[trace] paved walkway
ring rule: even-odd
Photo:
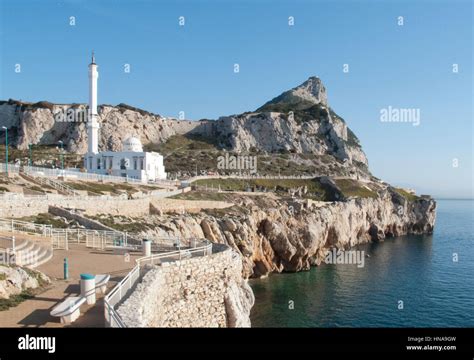
[[[128,256],[116,250],[110,250],[104,251],[89,249],[82,245],[73,244],[68,251],[62,250],[55,250],[53,258],[44,264],[36,268],[50,277],[52,281],[51,285],[31,299],[25,301],[14,307],[0,313],[0,327],[63,327],[58,318],[52,317],[49,314],[53,307],[70,295],[80,293],[79,279],[81,273],[102,274],[111,274],[111,280],[108,285],[108,291],[134,267],[136,258],[141,257],[141,253],[133,253]],[[82,305],[80,318],[70,326],[77,327],[104,327],[103,304],[103,295],[97,294],[97,304],[91,306],[87,305]],[[63,264],[65,256],[69,260],[69,280],[63,280]]]

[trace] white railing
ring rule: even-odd
[[[15,237],[13,236],[10,237],[0,236],[0,249],[4,249],[8,252],[15,252]],[[1,264],[1,260],[0,262]]]
[[[32,166],[23,166],[23,171],[28,174],[31,174],[35,176],[52,177],[62,177],[66,178],[68,177],[82,180],[97,181],[119,183],[125,183],[146,184],[147,182],[142,180],[129,177],[125,177],[92,173],[81,172],[79,169],[55,169]],[[166,180],[157,180],[150,183],[157,185],[170,186],[177,186],[180,181]]]
[[[0,230],[3,230],[14,233],[15,232],[22,232],[32,234],[38,234],[42,236],[47,237],[51,236],[52,226],[50,225],[40,224],[29,222],[12,219],[0,219]]]
[[[126,248],[128,245],[128,234],[124,232],[108,230],[78,229],[64,229],[56,228],[52,230],[52,243],[54,248],[69,250],[69,244],[84,244],[88,247],[102,250],[111,247],[121,247]]]
[[[288,180],[303,179],[312,179],[321,175],[316,174],[310,175],[291,175],[287,176],[281,175],[243,175],[237,174],[233,175],[205,175],[195,176],[181,181],[190,183],[194,182],[198,180],[217,179],[235,179],[252,180],[259,179],[280,180],[285,180],[290,179]]]
[[[38,176],[33,176],[29,173],[26,178],[36,182],[40,184],[48,186],[53,188],[61,192],[74,196],[78,195],[78,193],[73,188],[66,184],[62,182],[55,180],[51,178]]]
[[[117,312],[117,305],[124,300],[124,299],[131,290],[138,282],[141,277],[140,270],[145,265],[152,265],[164,259],[175,259],[179,260],[201,253],[203,257],[212,254],[212,243],[205,239],[204,245],[198,247],[187,249],[167,252],[143,257],[136,260],[136,266],[110,291],[104,298],[104,315],[107,328],[108,327],[127,327]]]
[[[0,218],[0,229],[12,233],[18,232],[32,234],[38,234],[44,237],[49,237],[51,240],[51,244],[54,249],[63,249],[68,250],[70,243],[84,244],[88,247],[99,249],[104,249],[108,247],[122,247],[126,248],[128,245],[128,240],[129,236],[127,232],[108,230],[76,229],[68,229],[54,228],[50,225],[40,224],[12,219],[4,219]]]
[[[23,170],[25,173],[32,174],[35,176],[56,177],[70,177],[79,179],[88,180],[110,182],[118,182],[123,183],[125,182],[142,184],[144,182],[141,180],[128,177],[124,177],[91,173],[82,172],[77,169],[54,169],[41,167],[31,166],[23,166]]]
[[[18,165],[8,163],[8,172],[11,173],[19,173],[20,169],[20,166]],[[5,163],[0,163],[0,172],[6,172],[6,169],[7,167]]]

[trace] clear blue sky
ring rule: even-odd
[[[87,102],[87,70],[91,49],[95,49],[99,70],[99,103],[116,104],[122,102],[168,116],[176,116],[183,110],[189,119],[212,118],[255,109],[268,100],[314,75],[321,77],[328,90],[330,106],[344,118],[360,139],[374,174],[394,184],[412,186],[420,192],[443,197],[472,197],[473,171],[473,84],[472,61],[473,14],[472,1],[272,1],[43,1],[1,0],[1,76],[0,99],[14,98],[29,101],[47,100],[60,103]],[[420,108],[421,125],[380,122],[380,110],[389,106],[403,108]],[[178,16],[185,16],[186,26],[179,27]],[[452,73],[452,63],[459,63],[459,74]],[[132,66],[129,75],[122,70],[125,62]],[[69,26],[69,16],[76,16],[76,26]],[[288,16],[295,16],[295,26],[288,26]],[[404,26],[397,26],[397,16],[404,16]],[[233,63],[240,64],[240,74],[233,73]],[[21,64],[21,74],[13,72],[16,63]],[[459,159],[459,167],[452,168],[453,158]],[[349,73],[343,73],[342,66],[349,63]]]

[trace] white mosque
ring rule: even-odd
[[[92,57],[92,61],[89,66],[89,105],[87,134],[88,138],[88,151],[85,155],[84,160],[84,165],[88,172],[107,175],[126,177],[140,180],[144,182],[166,179],[166,174],[162,155],[155,152],[144,152],[140,140],[135,137],[128,137],[122,144],[122,152],[116,152],[110,151],[98,152],[98,136],[99,124],[97,120],[97,89],[98,71],[93,52]]]

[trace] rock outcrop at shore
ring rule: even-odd
[[[318,265],[324,260],[327,252],[334,248],[345,250],[356,245],[374,241],[382,241],[387,237],[415,234],[431,233],[434,227],[436,203],[433,199],[426,197],[408,200],[387,188],[375,198],[355,198],[337,202],[318,202],[310,200],[289,201],[261,196],[242,196],[240,202],[233,211],[229,210],[224,213],[174,214],[147,217],[147,222],[156,224],[155,230],[145,232],[141,235],[152,238],[161,236],[204,237],[216,243],[228,244],[241,255],[244,277],[261,277],[273,272],[292,272],[309,269],[313,265]]]
[[[17,266],[0,265],[0,299],[8,299],[12,296],[20,294],[26,290],[32,290],[50,282],[49,278],[41,272]]]

